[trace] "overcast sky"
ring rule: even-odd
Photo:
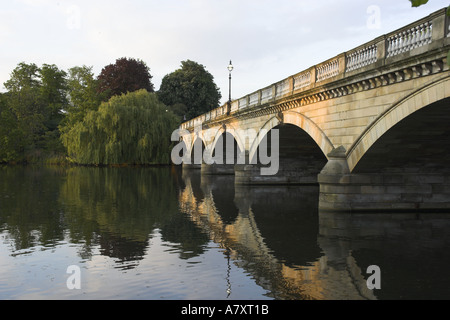
[[[65,71],[74,66],[91,65],[97,76],[103,67],[122,57],[141,59],[149,66],[155,90],[159,88],[163,77],[179,68],[181,61],[189,59],[204,65],[213,76],[222,94],[222,104],[228,97],[228,65],[230,58],[234,64],[232,92],[233,100],[269,85],[373,39],[410,23],[449,5],[449,0],[430,0],[428,4],[419,8],[412,8],[409,0],[314,0],[135,0],[127,1],[105,0],[10,0],[3,1],[0,11],[0,90],[5,91],[3,83],[9,79],[12,70],[21,62],[41,64],[54,64]]]

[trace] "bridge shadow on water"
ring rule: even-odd
[[[444,214],[390,213],[344,213],[322,212],[318,210],[319,186],[234,186],[234,176],[202,176],[198,170],[183,172],[184,192],[189,189],[192,194],[201,195],[197,200],[203,204],[194,212],[190,213],[199,226],[206,230],[214,230],[214,240],[232,252],[233,261],[253,275],[259,285],[268,290],[273,298],[280,299],[449,299],[450,295],[447,289],[450,283],[445,271],[450,262],[450,215]],[[368,289],[367,281],[372,274],[366,269],[374,264],[380,268],[381,289]]]

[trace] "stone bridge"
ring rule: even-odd
[[[450,19],[443,9],[391,33],[379,37],[358,47],[227,104],[182,124],[179,131],[180,149],[175,149],[183,159],[183,168],[200,168],[203,174],[235,174],[235,184],[320,184],[320,209],[351,211],[370,210],[450,210],[450,70],[446,57],[450,49]],[[264,175],[262,170],[274,164],[267,161],[275,153],[279,155],[276,174]],[[216,155],[224,155],[221,161],[217,161]]]

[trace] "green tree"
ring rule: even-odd
[[[221,95],[220,91],[215,83],[212,75],[206,70],[204,66],[188,59],[187,61],[181,61],[181,68],[165,76],[162,81],[158,95],[160,100],[169,107],[183,119],[189,120],[219,106]]]
[[[41,102],[40,95],[41,82],[40,77],[40,69],[34,64],[20,63],[13,71],[9,80],[4,85],[8,91],[7,96],[7,105],[9,110],[3,113],[4,120],[10,125],[14,124],[16,130],[10,134],[3,137],[9,142],[15,141],[10,146],[8,161],[24,161],[26,154],[36,149],[40,138],[45,134],[44,115],[44,107]]]
[[[0,163],[5,162],[9,162],[16,161],[24,147],[24,138],[23,133],[19,130],[18,125],[17,119],[7,104],[7,94],[0,94]]]
[[[413,7],[417,7],[427,3],[429,1],[427,0],[409,0],[411,3]]]
[[[40,102],[43,106],[43,125],[46,127],[38,145],[46,154],[61,154],[65,152],[64,148],[60,140],[60,135],[59,126],[64,117],[64,110],[67,109],[68,104],[67,91],[67,74],[65,71],[61,70],[55,65],[44,64],[40,70],[41,87],[40,88]]]
[[[93,71],[92,72],[93,67],[81,66],[83,67],[74,67],[69,69],[68,90],[70,98],[70,107],[74,107],[70,110],[74,112],[79,112],[83,115],[89,110],[96,110],[100,104],[103,97],[97,93],[99,85],[97,80],[95,79]]]
[[[60,142],[58,126],[63,117],[62,110],[67,106],[66,89],[66,73],[55,66],[44,64],[41,69],[34,63],[29,64],[22,62],[12,71],[10,79],[4,83],[7,92],[1,116],[5,131],[2,136],[3,161],[26,161],[36,157],[41,157],[44,153],[55,152],[63,152],[63,148]]]
[[[132,92],[142,89],[146,90],[149,92],[153,92],[154,88],[151,82],[152,77],[150,74],[150,70],[146,64],[142,60],[130,58],[121,58],[116,60],[115,64],[111,64],[104,67],[98,77],[99,84],[98,88],[98,92],[104,95],[104,101],[106,101],[114,95],[119,95],[123,93]]]
[[[39,102],[43,104],[43,109],[45,120],[45,124],[48,130],[53,131],[57,129],[59,124],[63,117],[63,110],[68,106],[67,91],[67,74],[64,70],[59,70],[56,65],[52,65],[44,64],[40,70],[40,77],[41,81]]]
[[[409,0],[411,3],[412,7],[418,7],[428,3],[429,0]],[[448,7],[447,8],[447,15],[449,15],[450,17],[450,6]]]
[[[76,66],[68,70],[67,93],[69,98],[69,102],[65,110],[65,117],[60,124],[60,131],[62,135],[70,131],[71,128],[77,123],[83,120],[88,112],[97,110],[102,100],[103,96],[98,93],[98,82],[92,71],[92,67],[82,66]]]
[[[27,64],[22,62],[12,71],[10,79],[4,83],[5,87],[8,91],[8,106],[12,109],[19,119],[25,119],[33,115],[43,113],[43,108],[39,98],[41,84],[40,75],[40,70],[36,64]]]
[[[139,90],[132,93],[124,94],[120,96],[114,96],[107,102],[103,102],[96,111],[89,111],[83,121],[78,122],[70,131],[63,135],[63,142],[71,159],[78,164],[97,165],[136,164],[170,164],[171,141],[170,140],[171,134],[178,124],[177,117],[166,109],[168,108],[158,100],[156,94],[150,93],[145,90]]]

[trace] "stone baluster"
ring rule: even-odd
[[[410,44],[411,44],[410,40],[411,30],[407,30],[402,33],[402,48],[401,52],[406,52],[410,50]]]
[[[427,44],[431,43],[432,37],[432,24],[427,22],[426,25],[426,26],[425,43],[423,44]]]
[[[399,43],[399,37],[398,35],[394,35],[393,39],[392,54],[392,55],[396,55],[398,53]]]
[[[420,27],[418,26],[417,26],[413,28],[411,32],[410,46],[411,50],[417,48],[418,46],[418,35],[420,31]]]
[[[425,37],[425,32],[426,34],[425,29],[423,24],[419,26],[419,37],[417,45],[417,47],[419,47],[423,45]]]
[[[399,54],[403,52],[403,45],[404,47],[403,38],[403,32],[401,32],[398,34],[397,41],[397,54]]]

